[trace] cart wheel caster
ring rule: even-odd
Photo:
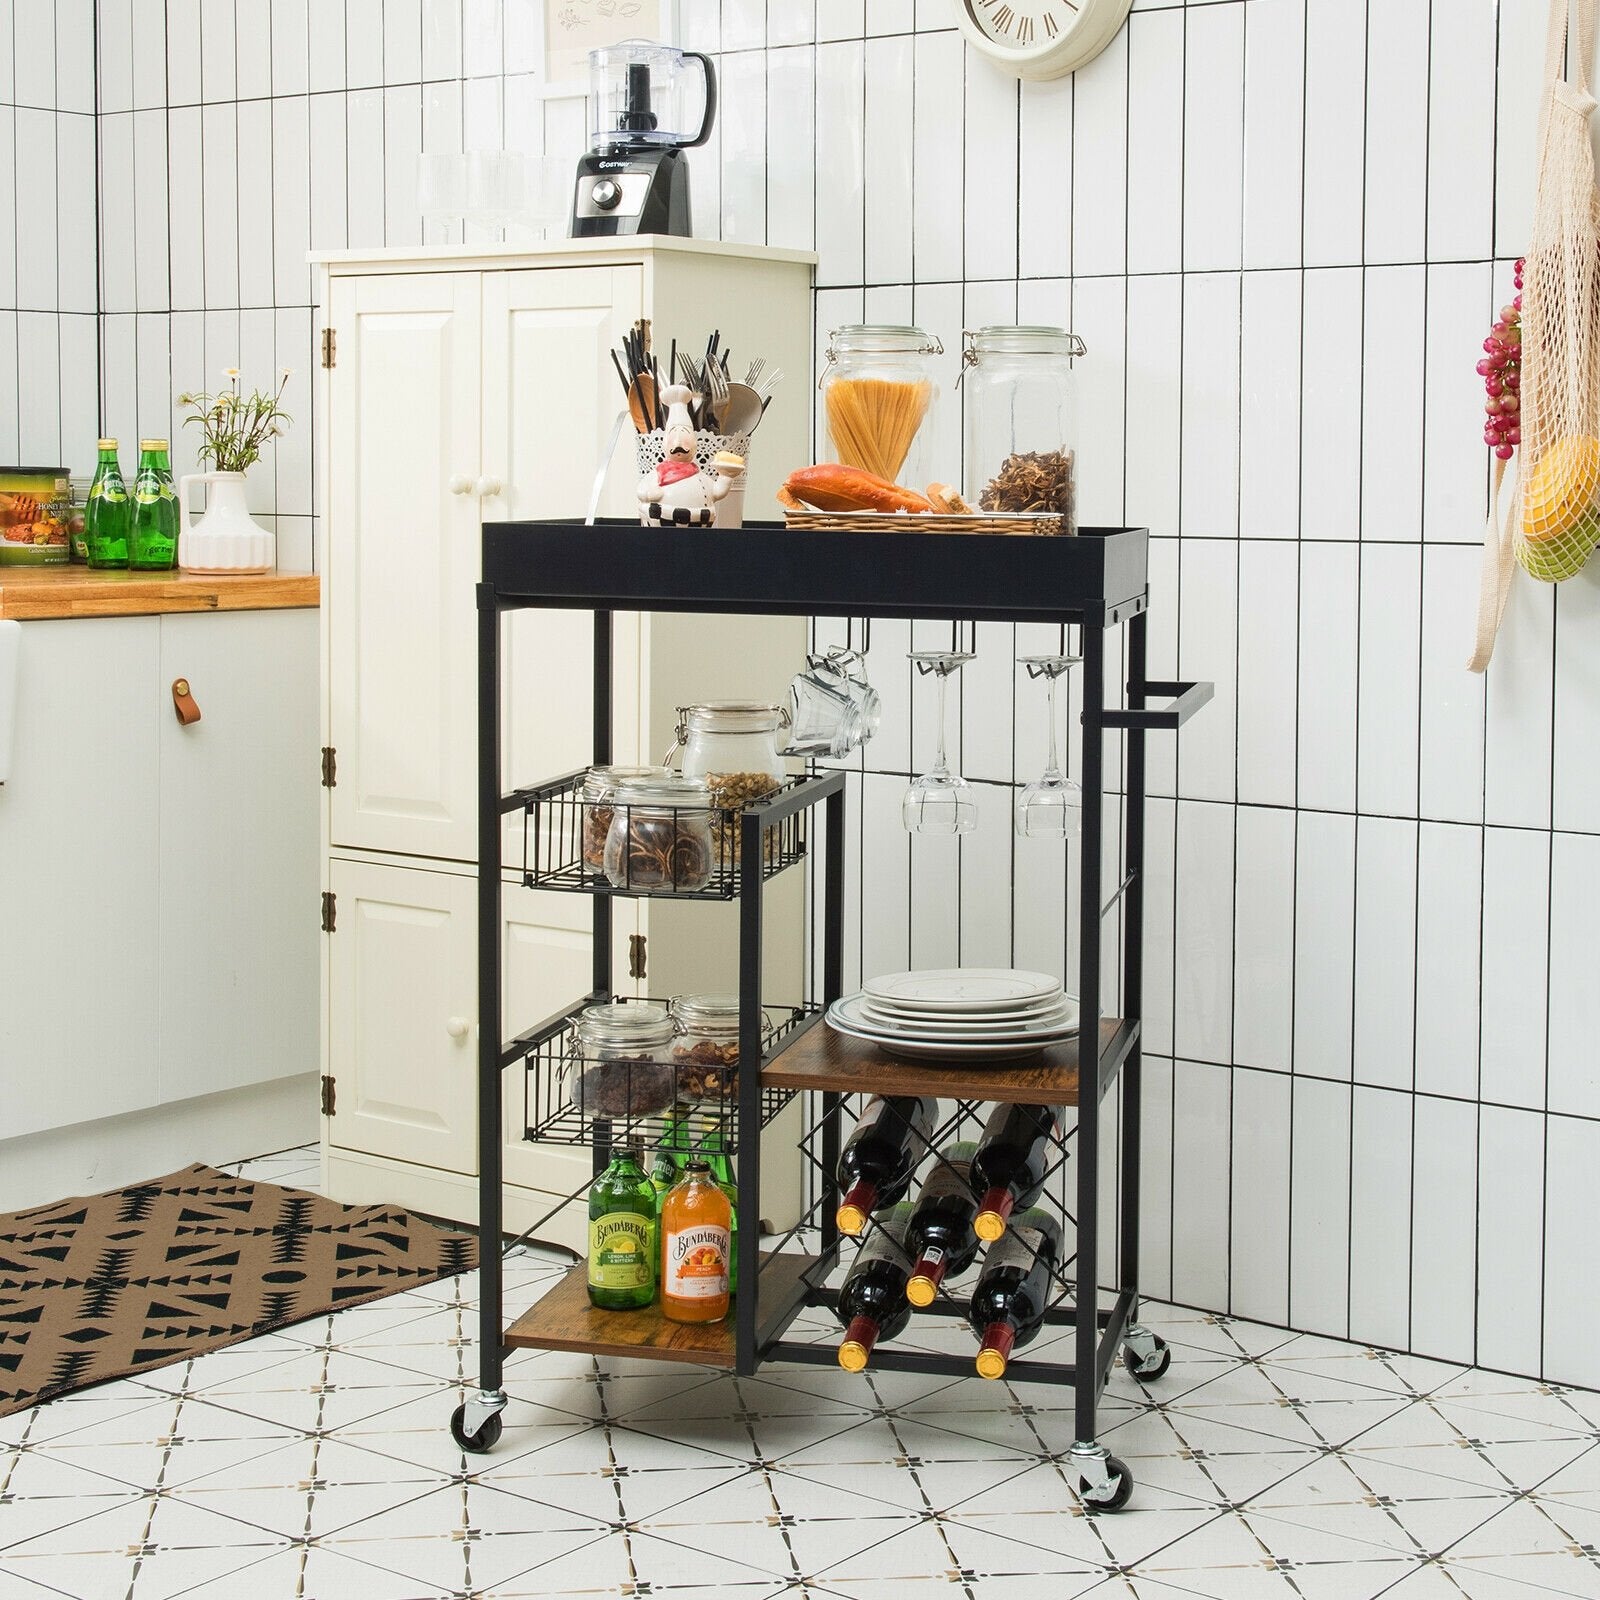
[[[1148,1335],[1148,1339],[1153,1345],[1153,1349],[1143,1355],[1131,1342],[1123,1346],[1123,1359],[1126,1370],[1133,1376],[1143,1382],[1152,1382],[1165,1375],[1171,1364],[1171,1350],[1159,1335]]]
[[[1104,1462],[1106,1481],[1093,1485],[1088,1477],[1080,1476],[1079,1496],[1087,1507],[1104,1511],[1119,1511],[1127,1506],[1132,1496],[1134,1481],[1127,1466],[1114,1456],[1106,1456]]]
[[[503,1423],[499,1411],[493,1412],[484,1419],[476,1432],[468,1432],[466,1426],[466,1405],[456,1407],[450,1421],[450,1429],[453,1439],[463,1450],[473,1453],[485,1453],[492,1450],[501,1438]]]

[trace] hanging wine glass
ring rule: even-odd
[[[955,835],[971,832],[977,824],[976,793],[966,779],[950,771],[946,751],[947,688],[949,677],[974,657],[972,653],[949,651],[914,651],[907,654],[920,674],[934,673],[938,685],[937,714],[938,736],[934,767],[914,780],[905,793],[901,809],[905,828],[913,833]]]
[[[1081,836],[1082,816],[1082,792],[1079,784],[1062,773],[1058,751],[1056,699],[1057,684],[1082,658],[1059,655],[1037,655],[1017,658],[1031,677],[1046,679],[1049,730],[1047,767],[1041,777],[1026,786],[1017,799],[1015,810],[1015,832],[1021,837],[1070,839]]]

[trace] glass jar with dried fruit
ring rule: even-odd
[[[788,707],[764,702],[727,700],[680,707],[675,751],[681,747],[683,775],[706,780],[715,812],[712,831],[716,867],[721,871],[736,866],[740,858],[740,832],[737,814],[752,803],[779,791],[787,775],[778,748],[779,733],[790,726]],[[777,848],[776,836],[768,835],[769,851]]]
[[[671,1008],[681,1030],[673,1045],[679,1101],[728,1100],[735,1094],[740,1050],[740,1002],[737,996],[688,995],[677,998]]]
[[[674,1071],[671,1049],[678,1028],[666,1006],[637,1002],[587,1006],[576,1019],[566,1065],[566,1092],[573,1105],[584,1116],[619,1120],[654,1115],[667,1109],[674,1100]]]
[[[983,512],[1056,514],[1062,518],[1060,533],[1073,534],[1077,529],[1073,360],[1086,352],[1082,340],[1066,330],[1049,326],[1005,325],[966,332],[961,383],[964,392],[966,483],[968,499]]]
[[[667,767],[597,766],[589,768],[580,790],[581,822],[581,854],[584,865],[597,871],[603,871],[605,846],[612,819],[612,799],[619,783],[632,780],[667,777],[671,775]]]
[[[612,813],[604,849],[604,872],[614,888],[634,892],[697,892],[710,882],[714,864],[712,833],[713,815],[711,790],[703,779],[667,775],[618,781],[611,797]]]

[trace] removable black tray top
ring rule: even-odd
[[[492,523],[483,525],[483,579],[500,605],[573,608],[1029,621],[1081,620],[1091,611],[1107,626],[1145,608],[1149,531],[1143,528],[1081,528],[1076,536],[977,535],[792,529],[779,522],[748,522],[738,530],[643,527],[630,518]]]

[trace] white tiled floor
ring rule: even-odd
[[[1119,1515],[1081,1515],[1062,1475],[1072,1432],[1068,1397],[1043,1388],[784,1367],[747,1382],[695,1369],[527,1352],[510,1363],[505,1435],[493,1455],[464,1458],[448,1437],[447,1417],[474,1371],[472,1278],[393,1297],[0,1421],[0,1599],[456,1600],[581,1595],[998,1600],[1185,1600],[1463,1600],[1537,1600],[1549,1594],[1600,1598],[1600,1396],[1151,1304],[1145,1316],[1174,1346],[1171,1372],[1148,1391],[1118,1370],[1102,1408],[1102,1437],[1137,1477],[1134,1506]],[[564,1270],[555,1257],[523,1252],[507,1268],[515,1312]],[[296,1152],[246,1165],[248,1176],[314,1185],[314,1153]]]

